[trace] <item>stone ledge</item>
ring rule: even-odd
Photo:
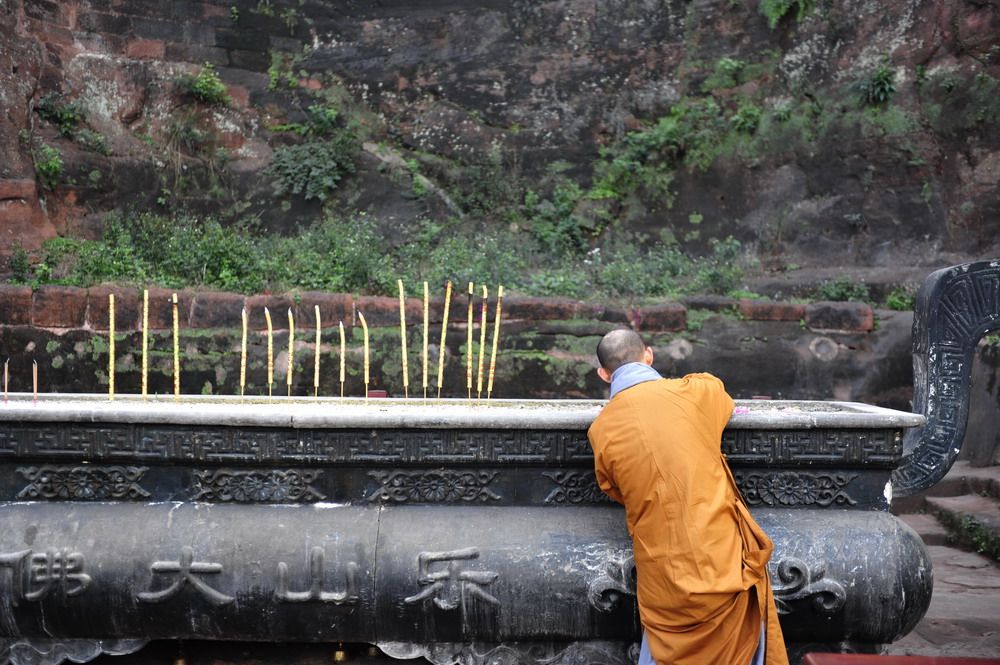
[[[775,301],[741,299],[738,306],[740,315],[745,319],[759,321],[798,321],[805,318],[806,305]]]
[[[0,324],[7,325],[31,325],[32,301],[32,287],[26,286],[0,285]]]
[[[640,308],[633,313],[633,325],[636,330],[647,331],[678,332],[687,329],[687,310],[683,305],[676,303],[666,303],[664,304]]]
[[[32,324],[39,327],[48,328],[83,328],[86,322],[87,292],[84,288],[57,286],[44,286],[34,291],[32,303]]]
[[[109,327],[109,295],[113,293],[115,297],[115,332],[141,330],[141,317],[142,299],[141,292],[136,289],[111,285],[100,285],[87,289],[87,324],[94,331],[107,331]]]
[[[199,292],[194,295],[191,311],[190,324],[191,328],[233,328],[240,331],[242,325],[241,312],[245,305],[247,299],[240,294],[224,292]]]
[[[870,306],[864,303],[850,302],[818,302],[805,306],[805,325],[814,332],[869,332],[874,330],[874,311]]]

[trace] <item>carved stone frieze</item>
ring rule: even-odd
[[[70,457],[91,461],[169,461],[226,464],[266,463],[392,465],[431,464],[439,466],[509,464],[543,464],[561,466],[593,466],[591,449],[584,430],[464,430],[396,429],[382,430],[250,428],[234,427],[208,429],[171,425],[89,425],[80,423],[71,428],[51,426],[45,423],[17,422],[0,427],[0,457]],[[816,464],[831,466],[856,465],[892,467],[902,454],[902,435],[896,429],[820,429],[795,430],[727,429],[723,435],[722,448],[733,466]]]
[[[17,499],[53,499],[78,501],[120,499],[146,499],[151,495],[138,484],[148,467],[116,466],[77,466],[44,465],[36,467],[19,467],[16,472],[29,482],[17,495]]]
[[[105,640],[21,638],[0,641],[0,663],[10,663],[10,665],[58,665],[67,660],[77,663],[84,663],[94,659],[103,654],[114,655],[130,654],[139,650],[149,642],[144,639],[109,639]]]
[[[772,585],[778,614],[789,614],[793,612],[792,602],[809,599],[814,609],[820,613],[830,615],[840,611],[846,602],[847,596],[844,585],[837,581],[825,578],[825,565],[821,563],[811,568],[804,560],[788,557],[770,565],[772,572]]]
[[[592,665],[633,665],[638,660],[639,644],[619,641],[588,640],[584,641],[543,643],[531,642],[497,644],[485,643],[413,643],[387,642],[379,643],[378,647],[388,656],[399,659],[411,659],[423,657],[435,665],[453,665],[458,662],[467,665],[578,665],[583,662]]]
[[[297,470],[293,469],[279,470],[257,470],[218,469],[214,470],[194,470],[191,488],[191,499],[197,501],[252,503],[312,502],[323,500],[326,496],[310,485],[323,471],[317,470]]]
[[[502,497],[491,489],[490,485],[499,473],[495,471],[478,471],[418,470],[416,471],[378,471],[367,474],[378,482],[380,486],[375,492],[366,497],[367,501],[430,503],[475,502],[499,501]]]
[[[556,485],[544,499],[544,504],[607,504],[613,501],[598,487],[594,471],[558,471],[556,472],[543,472],[542,475],[552,481]]]
[[[767,505],[780,507],[807,506],[853,505],[858,503],[844,490],[857,474],[787,471],[771,471],[753,472],[734,472],[735,479],[748,505],[753,506]]]

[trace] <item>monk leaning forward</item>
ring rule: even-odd
[[[611,384],[611,399],[587,432],[594,452],[596,477],[602,490],[625,507],[637,570],[637,596],[644,633],[640,664],[677,665],[786,665],[788,661],[766,568],[774,545],[749,514],[721,451],[721,436],[735,405],[719,379],[709,374],[692,374],[680,379],[663,379],[652,367],[653,351],[631,330],[613,330],[598,345],[601,378]]]

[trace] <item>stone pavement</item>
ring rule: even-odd
[[[941,515],[934,505],[936,495],[975,498],[975,503],[987,503],[987,509],[993,510],[987,500],[996,501],[996,488],[1000,486],[1000,467],[973,468],[960,461],[939,484],[930,490],[926,499],[908,500],[894,504],[894,509],[903,506],[901,518],[917,531],[925,541],[933,563],[934,585],[931,603],[926,615],[912,632],[888,647],[888,654],[936,656],[1000,657],[1000,563],[979,554],[958,549],[950,545],[956,534],[948,529],[933,515],[915,511],[925,510]],[[988,516],[978,508],[977,517],[983,522]],[[962,520],[948,519],[949,524],[953,525]]]

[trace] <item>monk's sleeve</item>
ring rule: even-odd
[[[600,489],[613,500],[624,505],[623,497],[614,483],[607,467],[605,463],[603,454],[595,450],[595,476]]]

